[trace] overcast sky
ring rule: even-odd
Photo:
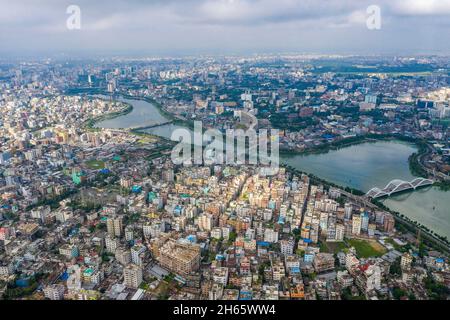
[[[310,53],[365,54],[424,54],[429,53],[450,54],[450,0],[145,0],[0,0],[0,55],[18,54],[22,55],[45,54],[126,54],[134,55],[235,53],[239,54],[264,52],[273,53],[295,52]],[[369,30],[366,25],[367,14],[366,10],[371,4],[381,7],[381,30]],[[78,5],[81,10],[81,30],[69,30],[65,24],[69,15],[65,12],[69,5]]]

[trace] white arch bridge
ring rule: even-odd
[[[385,188],[381,189],[376,187],[369,190],[366,194],[366,196],[374,199],[387,196],[390,196],[396,193],[409,190],[415,190],[418,188],[431,185],[435,182],[431,180],[423,178],[416,178],[410,182],[397,179],[391,181],[387,184]]]

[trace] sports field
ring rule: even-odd
[[[85,163],[88,168],[94,170],[99,170],[105,168],[105,163],[103,161],[97,160],[88,160],[90,161],[86,161]]]
[[[354,239],[350,239],[349,241],[348,239],[348,244],[356,249],[357,256],[360,258],[378,257],[381,256],[387,252],[386,248],[384,247],[379,243],[375,241],[365,240]]]

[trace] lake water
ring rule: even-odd
[[[392,179],[398,179],[409,181],[415,178],[409,170],[408,157],[417,150],[416,146],[406,143],[397,141],[379,142],[360,144],[322,154],[299,155],[283,157],[281,161],[302,171],[310,173],[339,185],[352,187],[366,192],[375,187],[384,188]],[[400,194],[381,200],[387,207],[421,223],[439,234],[450,238],[450,193],[442,191],[435,187],[429,187],[417,191]]]
[[[141,100],[130,99],[120,98],[115,99],[132,105],[134,109],[130,113],[119,117],[102,121],[96,124],[96,127],[116,129],[122,128],[139,127],[151,126],[169,121],[159,111],[157,107],[151,103]],[[97,97],[108,100],[111,98],[109,96],[101,95],[94,95],[94,97]]]
[[[373,187],[384,188],[392,179],[399,179],[410,181],[415,178],[409,170],[408,157],[417,150],[414,145],[397,141],[381,141],[372,143],[366,143],[352,146],[337,150],[333,150],[327,153],[304,155],[282,156],[281,162],[339,185],[352,187],[366,192]],[[384,204],[393,210],[397,211],[421,223],[439,234],[450,238],[450,193],[442,191],[435,187],[429,187],[418,191],[400,194],[383,200]],[[97,124],[97,127],[110,128],[127,128],[141,126],[148,126],[169,121],[159,111],[157,107],[145,101],[120,98],[119,100],[133,105],[134,109],[131,113],[117,118],[103,121]],[[172,132],[176,129],[181,127],[173,124],[169,124],[153,128],[142,130],[147,133],[164,137],[170,139]]]
[[[399,179],[409,181],[414,178],[409,169],[407,159],[417,149],[412,145],[399,142],[376,142],[356,145],[326,153],[304,155],[284,156],[284,162],[302,171],[312,173],[320,177],[340,185],[350,186],[366,192],[373,187],[377,187],[384,188],[392,179]]]
[[[402,213],[411,219],[419,222],[441,235],[445,236],[450,239],[450,192],[445,192],[440,190],[436,187],[430,187],[428,188],[404,194],[397,195],[384,200],[384,204],[391,209]]]

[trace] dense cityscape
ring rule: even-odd
[[[450,163],[450,59],[444,56],[357,56],[292,54],[288,55],[217,56],[173,58],[145,58],[0,60],[0,299],[73,300],[447,300],[450,294],[449,239],[429,224],[393,209],[382,200],[396,194],[417,194],[432,188],[448,199]],[[261,175],[260,166],[247,164],[180,165],[172,163],[171,152],[176,142],[171,140],[171,133],[178,128],[194,129],[194,121],[201,122],[204,129],[213,128],[224,132],[230,129],[278,129],[281,161],[278,173],[269,176]],[[401,143],[417,149],[405,162],[415,180],[404,181],[393,175],[381,185],[365,190],[331,181],[319,173],[306,172],[285,159],[298,155],[325,154],[354,146],[381,142]],[[435,207],[422,210],[422,215],[432,215]]]

